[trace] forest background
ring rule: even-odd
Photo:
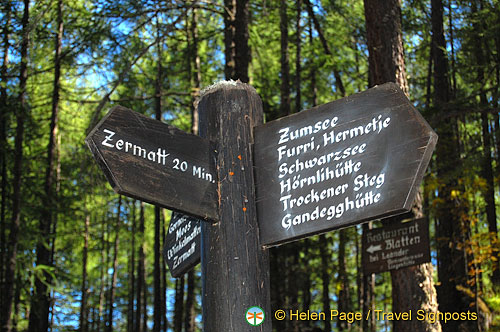
[[[477,312],[477,321],[399,323],[383,320],[349,324],[344,321],[319,322],[273,321],[275,331],[472,331],[499,330],[500,288],[498,225],[500,178],[500,3],[493,0],[386,0],[329,0],[270,1],[262,0],[169,1],[3,0],[0,9],[1,206],[0,233],[0,331],[201,331],[201,279],[199,267],[179,279],[172,279],[160,254],[171,213],[113,193],[83,142],[86,135],[111,106],[119,104],[191,132],[197,133],[197,110],[194,105],[201,89],[221,79],[239,79],[254,86],[262,99],[267,121],[326,103],[388,81],[395,81],[441,137],[412,214],[427,216],[430,221],[432,264],[366,276],[362,274],[360,241],[363,230],[395,221],[379,221],[314,237],[271,249],[271,299],[273,308],[327,311],[334,309],[348,312],[380,309],[387,312],[415,308],[448,312]]]

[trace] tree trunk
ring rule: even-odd
[[[249,33],[248,29],[249,11],[249,0],[237,0],[236,3],[235,30],[235,43],[234,41],[235,49],[235,75],[234,79],[238,79],[245,83],[249,83],[248,69],[251,57],[250,48],[248,44]]]
[[[143,289],[142,296],[143,296],[142,303],[143,309],[142,307],[143,314],[142,327],[142,331],[146,332],[148,329],[147,325],[148,321],[148,313],[147,309],[148,303],[148,290],[146,282],[146,262],[145,257],[143,261],[144,264],[142,270],[144,274],[142,280],[143,280],[142,291]]]
[[[199,97],[201,86],[201,62],[198,49],[199,49],[198,22],[197,9],[193,8],[191,27],[192,47],[192,51],[191,55],[194,66],[192,103],[191,102],[192,109],[191,107],[192,115],[191,132],[197,136],[199,129],[199,116],[198,109],[195,105],[196,101]]]
[[[51,239],[51,231],[53,219],[53,212],[56,208],[55,198],[53,185],[54,181],[54,163],[56,148],[56,139],[58,120],[60,93],[61,57],[63,31],[62,0],[57,0],[57,32],[55,42],[55,59],[51,117],[49,137],[47,149],[47,165],[45,173],[44,194],[44,200],[39,223],[39,231],[36,249],[37,256],[36,261],[36,266],[52,266],[51,255],[48,244],[56,239]],[[50,292],[47,291],[51,281],[51,277],[49,273],[44,273],[35,278],[35,286],[31,306],[32,313],[30,317],[28,329],[29,332],[42,331],[48,330],[48,321],[50,306]]]
[[[14,302],[14,308],[12,320],[12,332],[17,332],[18,330],[18,325],[20,314],[21,292],[23,288],[23,280],[17,280],[15,281]],[[18,276],[19,274],[19,269],[17,272]],[[29,315],[27,318],[29,319]]]
[[[54,146],[55,152],[55,185],[54,200],[59,201],[61,178],[61,168],[60,151],[59,149],[61,145],[61,135],[58,133],[56,137],[55,148]],[[59,215],[57,209],[53,215],[52,228],[50,232],[52,241],[51,245],[50,260],[51,264],[56,264],[55,257],[56,246],[57,230],[58,219]],[[50,299],[51,299],[50,306],[50,321],[49,328],[51,332],[53,331],[53,326],[55,318],[55,314],[54,309],[56,305],[55,290],[56,289],[52,289]]]
[[[225,64],[224,71],[226,79],[234,79],[236,75],[235,70],[235,42],[234,38],[235,34],[235,27],[236,5],[236,0],[224,0],[224,13],[223,17],[224,21],[224,26]]]
[[[162,319],[162,313],[161,292],[162,294],[161,285],[161,272],[160,259],[161,259],[160,242],[161,208],[155,205],[154,209],[155,213],[154,226],[154,269],[153,273],[154,285],[154,303],[153,332],[160,332]],[[162,86],[162,50],[161,43],[158,43],[158,53],[157,74],[155,84],[155,116],[156,120],[161,121],[162,111],[162,102],[161,98]],[[158,30],[158,40],[160,34]]]
[[[7,84],[8,80],[7,75],[9,60],[8,56],[10,47],[9,40],[9,30],[11,22],[11,11],[10,2],[6,1],[4,12],[6,22],[3,29],[3,57],[2,66],[0,72],[0,81],[3,83],[0,87],[0,145],[1,179],[1,196],[0,219],[0,291],[4,292],[5,275],[7,263],[7,252],[6,233],[7,225],[6,218],[7,196],[7,156],[7,129],[8,117]],[[0,299],[0,311],[4,312],[4,300],[2,296]],[[2,320],[0,317],[0,325]]]
[[[133,200],[132,205],[131,221],[132,225],[131,234],[131,244],[129,262],[129,287],[128,300],[127,323],[127,332],[134,332],[135,311],[134,308],[135,282],[135,247],[136,225],[136,200]]]
[[[311,66],[310,76],[311,98],[311,102],[312,106],[316,106],[318,102],[317,99],[317,95],[316,74],[316,66],[313,61],[313,63]],[[309,43],[312,47],[314,42],[312,23],[310,19],[309,21]]]
[[[404,92],[408,95],[408,86],[405,67],[401,25],[401,13],[400,0],[393,0],[381,2],[373,0],[364,0],[367,43],[369,54],[369,87],[388,82],[396,82]]]
[[[290,97],[290,83],[289,62],[288,39],[288,28],[287,5],[287,0],[280,0],[280,25],[281,47],[280,51],[281,57],[280,56],[281,70],[281,92],[280,115],[281,117],[286,116],[290,114],[290,106],[291,102]]]
[[[456,168],[461,167],[460,157],[458,152],[457,129],[457,121],[442,121],[437,129],[441,141],[437,146],[437,173],[441,182],[438,188],[438,194],[441,199],[436,208],[436,216],[437,222],[436,231],[438,254],[438,276],[441,284],[438,289],[439,311],[444,312],[466,312],[471,310],[470,303],[474,301],[458,290],[461,286],[467,289],[468,271],[467,257],[464,251],[469,226],[463,220],[467,213],[463,200],[459,197],[453,197],[452,192],[463,192],[463,188],[459,185],[457,179],[462,175]],[[446,48],[443,25],[443,5],[441,0],[431,0],[431,7],[432,39],[434,71],[434,107],[438,109],[443,113],[448,112],[447,106],[450,100],[450,94]],[[443,331],[477,331],[477,326],[471,322],[455,321],[450,321],[442,324]]]
[[[87,267],[88,249],[89,227],[90,220],[90,216],[88,214],[85,218],[84,231],[84,242],[82,258],[82,279],[81,296],[80,319],[80,327],[79,332],[88,332],[87,302]]]
[[[160,241],[161,233],[161,208],[155,205],[154,236],[154,263],[153,280],[154,284],[153,307],[153,332],[160,332],[161,330],[163,318],[163,307],[162,298],[163,298],[162,291],[162,280],[161,255],[161,251],[160,249],[161,245]]]
[[[374,293],[375,287],[375,274],[363,275],[361,283],[362,285],[361,298],[361,302],[363,317],[367,317],[369,312],[374,312],[375,306],[375,297]],[[364,319],[362,324],[362,328],[363,332],[375,332],[375,315],[369,315],[370,319]],[[363,233],[367,231],[372,228],[371,223],[362,224]]]
[[[300,264],[302,267],[301,276],[302,274],[302,281],[299,286],[302,291],[302,306],[301,310],[304,311],[310,310],[311,306],[312,297],[311,292],[311,285],[310,256],[310,250],[309,250],[312,245],[311,241],[308,237],[302,241],[303,243],[303,257],[300,262]],[[310,321],[306,321],[306,326],[309,327],[312,322]]]
[[[290,261],[295,259],[297,242],[283,247],[274,249],[270,251],[271,261],[275,263],[271,264],[271,280],[273,287],[271,286],[273,311],[285,306],[294,311],[298,309],[298,289],[295,280],[293,263]],[[281,72],[280,95],[280,117],[291,115],[290,78],[288,37],[288,28],[287,1],[280,0],[279,4],[280,26],[280,60]],[[296,321],[283,321],[285,322],[275,321],[278,330],[285,329],[289,331],[294,331],[299,328]],[[284,263],[277,263],[281,261]]]
[[[496,59],[495,57],[496,65],[495,75],[496,77],[496,87],[493,100],[495,100],[494,105],[497,109],[500,105],[500,38],[498,35],[495,39],[496,53]],[[496,165],[497,165],[495,170],[497,174],[500,173],[500,117],[497,111],[494,115],[495,130],[496,148],[497,154]],[[500,21],[500,13],[498,13],[497,20]],[[496,181],[500,183],[500,178]]]
[[[137,282],[136,297],[136,309],[135,332],[144,332],[147,330],[143,327],[146,325],[147,318],[146,305],[145,266],[144,239],[145,223],[144,206],[144,202],[140,201],[139,233],[139,237],[140,241],[139,248],[139,258],[137,270],[138,278]]]
[[[352,311],[350,303],[350,296],[349,281],[347,272],[346,251],[346,245],[348,241],[347,229],[343,229],[339,231],[339,241],[338,264],[339,264],[338,281],[337,281],[339,285],[338,290],[338,312],[348,312]],[[350,324],[345,320],[339,320],[337,324],[340,331],[346,330],[350,328]]]
[[[402,312],[423,310],[426,312],[434,312],[438,311],[437,295],[432,276],[432,263],[426,263],[418,265],[391,271],[392,289],[392,311],[397,312]],[[413,319],[410,321],[393,321],[393,327],[394,331],[441,331],[441,325],[439,320],[432,324],[429,321]],[[400,222],[399,218],[394,218],[393,222]],[[392,222],[386,219],[385,224],[389,224]],[[423,215],[413,214],[415,218]],[[419,193],[416,198],[420,199],[421,195]],[[420,208],[420,212],[422,208],[421,202],[419,202]]]
[[[187,285],[187,291],[185,309],[185,320],[184,324],[185,328],[185,332],[195,332],[195,275],[193,270],[188,272]]]
[[[113,254],[113,268],[111,286],[109,292],[110,292],[109,299],[109,310],[108,317],[107,332],[113,332],[113,321],[114,305],[116,289],[117,279],[118,258],[119,242],[119,238],[121,218],[120,216],[121,212],[122,200],[122,196],[119,194],[119,198],[117,210],[117,214],[115,228],[115,232],[116,232],[113,249],[114,253]]]
[[[355,230],[355,239],[356,254],[355,258],[356,264],[356,274],[357,296],[357,305],[360,310],[362,310],[363,306],[363,284],[362,279],[363,276],[361,264],[360,265],[361,259],[361,244],[360,246],[358,227],[356,227]]]
[[[295,112],[299,112],[302,108],[301,95],[301,39],[301,26],[300,21],[301,23],[302,5],[302,0],[298,0],[296,3],[297,8],[296,9],[296,61],[295,68],[296,72],[295,77],[295,90],[296,94],[295,103]]]
[[[161,258],[161,287],[162,293],[161,291],[162,321],[162,327],[160,331],[167,332],[169,327],[168,325],[167,310],[167,295],[168,291],[167,276],[167,265],[165,259]],[[165,242],[166,236],[166,216],[164,208],[163,210],[163,214],[161,226],[161,234],[162,244],[161,248],[164,248],[166,244]]]
[[[250,49],[248,43],[249,32],[248,31],[248,24],[249,14],[248,7],[249,3],[248,0],[224,0],[224,25],[225,61],[225,75],[226,79],[240,80],[245,83],[249,81],[248,68],[250,61]]]
[[[284,268],[285,256],[286,258],[284,247],[280,246],[269,249],[270,263],[270,281],[271,285],[270,289],[271,297],[271,306],[272,312],[285,307],[285,299],[283,295],[285,291],[284,286],[285,282],[283,272]],[[276,329],[276,331],[285,331],[285,325],[286,321],[282,320],[273,320],[273,325]]]
[[[101,243],[102,247],[101,250],[101,264],[99,274],[100,272],[100,278],[99,301],[99,320],[97,324],[97,331],[100,332],[106,323],[105,316],[105,304],[106,280],[106,276],[108,272],[109,260],[109,223],[107,223],[106,218],[102,215],[101,232]]]
[[[2,296],[4,300],[2,311],[0,314],[0,328],[2,332],[11,332],[11,317],[17,259],[17,251],[21,214],[21,190],[22,178],[23,156],[24,124],[28,111],[26,86],[28,75],[27,67],[28,61],[29,33],[29,0],[24,0],[24,8],[22,20],[22,29],[21,52],[20,51],[21,60],[19,82],[19,107],[16,113],[16,122],[17,120],[16,135],[14,145],[14,158],[13,179],[12,186],[13,190],[12,197],[12,210],[7,259],[6,260],[5,282]]]
[[[105,238],[106,229],[105,231],[105,225],[106,221],[103,215],[101,226],[101,242],[102,246],[101,251],[100,277],[99,303],[98,310],[98,315],[97,332],[100,332],[102,325],[104,321],[103,316],[104,311],[105,283],[106,283],[104,270],[108,267],[107,263],[108,249],[107,241]]]
[[[330,251],[328,247],[326,236],[323,234],[319,236],[319,243],[321,259],[321,267],[322,285],[323,287],[322,294],[323,312],[330,313],[331,306],[330,305],[330,290],[329,286],[330,282],[330,274],[328,270],[332,260],[331,259]],[[328,332],[332,329],[330,320],[326,318],[324,327],[324,331]]]
[[[291,114],[290,78],[289,49],[287,2],[286,0],[280,0],[279,10],[280,20],[280,63],[281,67],[280,104],[280,118]],[[295,312],[299,309],[298,304],[298,286],[296,283],[296,274],[297,268],[294,263],[298,256],[298,248],[299,244],[296,242],[287,245],[283,247],[284,257],[286,264],[285,268],[282,268],[277,276],[280,278],[286,274],[286,287],[285,291],[277,295],[284,297],[287,308]],[[294,332],[299,330],[298,320],[286,321],[287,331]]]
[[[451,96],[455,99],[457,87],[455,58],[454,39],[454,29],[452,13],[453,14],[452,4],[452,0],[448,0],[448,15],[449,31],[451,58]]]
[[[432,85],[433,62],[433,51],[434,49],[431,45],[430,49],[428,62],[427,69],[426,90],[426,98],[425,109],[427,110],[430,108],[431,104],[431,99],[432,95],[431,91]]]
[[[174,316],[174,332],[182,332],[183,317],[184,307],[183,309],[184,299],[184,276],[179,277],[181,278],[176,279],[175,301]]]
[[[300,277],[300,273],[299,258],[302,246],[302,242],[296,242],[288,244],[289,253],[288,256],[289,265],[287,269],[288,278],[288,292],[290,301],[287,307],[294,311],[294,312],[298,312],[300,309],[298,301],[299,297]],[[301,327],[301,320],[292,320],[290,328],[288,331],[293,332],[299,332]]]
[[[380,2],[372,0],[364,0],[369,60],[369,86],[392,82],[397,83],[404,92],[408,95],[408,86],[405,67],[402,31],[401,26],[401,9],[399,0]],[[416,312],[420,309],[430,312],[437,312],[437,299],[432,277],[432,267],[430,263],[391,271],[392,285],[392,311],[397,312]],[[414,319],[410,321],[394,320],[392,328],[396,331],[442,331],[439,322],[432,324],[426,320]],[[413,217],[423,217],[423,211],[420,192],[413,206]],[[399,223],[408,215],[404,215],[382,220],[383,224]]]

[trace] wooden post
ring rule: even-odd
[[[252,87],[244,83],[230,81],[217,83],[203,92],[199,103],[200,123],[200,135],[215,143],[216,159],[219,222],[215,223],[202,223],[201,259],[202,265],[203,308],[203,331],[208,332],[233,331],[262,331],[270,332],[272,327],[272,318],[269,288],[269,268],[268,251],[260,247],[255,200],[252,153],[253,143],[253,128],[262,122],[263,115],[261,99]],[[265,316],[263,323],[255,328],[246,322],[246,310],[256,305],[263,309]]]

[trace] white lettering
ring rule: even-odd
[[[117,141],[115,147],[117,148],[115,149],[121,150],[123,147],[124,141],[121,139]]]
[[[102,145],[110,147],[114,147],[114,145],[112,144],[107,143],[113,140],[112,139],[112,138],[115,134],[116,133],[112,131],[107,129],[105,129],[102,131],[110,135],[107,135],[104,140],[103,142],[102,140]]]
[[[281,137],[280,135],[280,139],[278,143],[278,144],[282,144],[288,142],[289,138],[288,137],[289,128],[287,127],[279,130],[279,133],[282,133]]]

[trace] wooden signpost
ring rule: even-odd
[[[394,270],[406,267],[425,263],[430,261],[430,253],[428,223],[427,219],[421,218],[409,222],[393,224],[379,228],[373,229],[363,233],[362,242],[362,260],[363,270],[365,274],[378,273],[390,270]]]
[[[200,262],[201,222],[199,219],[183,214],[175,212],[172,212],[164,249],[163,254],[166,262],[173,277],[179,277],[181,276],[196,266]]]
[[[255,162],[257,202],[261,240],[263,245],[271,246],[371,220],[398,214],[410,210],[438,137],[395,83],[387,83],[358,94],[316,107],[312,109],[270,122],[255,129]]]
[[[206,219],[217,220],[217,209],[215,167],[215,153],[209,141],[198,136],[186,133],[174,127],[140,114],[124,107],[115,106],[88,135],[86,142],[114,190],[118,193],[160,206],[198,216]]]
[[[200,137],[185,133],[173,127],[121,107],[114,107],[87,137],[87,143],[115,191],[122,194],[213,221],[201,223],[201,248],[204,331],[208,332],[249,330],[244,314],[250,307],[258,307],[270,315],[269,268],[267,247],[370,220],[397,214],[410,209],[438,137],[395,84],[385,84],[361,93],[262,125],[262,103],[256,91],[247,84],[232,81],[219,83],[205,90],[199,101]],[[198,228],[189,217],[174,217],[171,222],[165,255],[173,276],[180,275],[196,263]],[[382,244],[371,241],[366,249],[372,258],[379,249],[382,256]],[[264,319],[262,324],[251,330],[271,332],[271,319]],[[418,223],[412,234],[425,227]],[[426,240],[419,232],[421,244]]]
[[[218,153],[216,161],[216,173],[218,181],[218,194],[219,222],[212,224],[202,222],[202,250],[201,254],[204,332],[241,331],[249,331],[272,332],[271,318],[265,319],[258,327],[251,327],[246,320],[246,313],[249,308],[257,306],[262,309],[267,316],[271,317],[269,269],[268,251],[260,246],[255,201],[255,183],[253,169],[253,128],[262,123],[263,115],[262,102],[254,88],[246,84],[234,82],[221,82],[203,91],[198,106],[200,117],[200,135],[215,143],[215,148]]]

